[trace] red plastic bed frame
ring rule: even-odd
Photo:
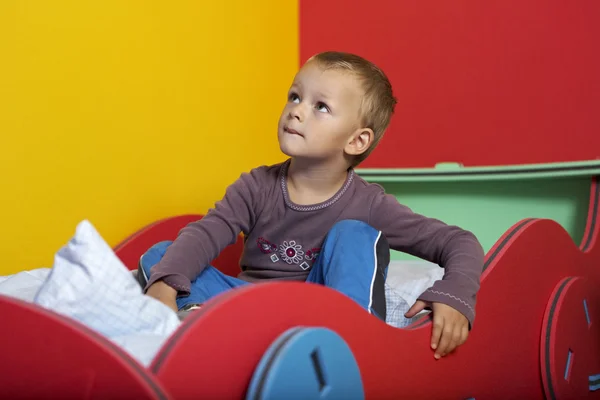
[[[478,301],[476,321],[468,341],[453,354],[436,362],[429,347],[431,320],[426,318],[405,329],[395,329],[367,314],[350,299],[330,289],[312,284],[284,282],[249,285],[218,296],[190,316],[167,342],[147,372],[139,370],[127,357],[100,338],[73,323],[19,302],[0,298],[0,315],[7,321],[0,337],[8,351],[0,372],[3,391],[26,386],[13,383],[18,376],[33,376],[30,382],[39,386],[50,385],[55,391],[93,376],[90,392],[100,393],[104,385],[125,388],[139,398],[164,397],[162,386],[173,399],[202,398],[243,399],[255,368],[266,350],[280,334],[295,326],[319,326],[331,329],[343,337],[351,348],[359,365],[367,399],[401,398],[422,399],[565,399],[600,398],[600,374],[600,294],[597,289],[600,282],[600,250],[597,245],[600,228],[600,184],[593,180],[586,230],[581,245],[576,246],[566,231],[552,220],[527,219],[517,223],[503,235],[487,254]],[[116,252],[130,268],[134,268],[141,254],[154,242],[174,238],[181,227],[201,216],[183,216],[161,221],[146,228],[116,247]],[[228,265],[213,264],[230,272],[236,269],[241,244],[240,240],[219,258]],[[156,378],[154,384],[145,380],[149,372]],[[13,372],[8,367],[20,356]],[[24,318],[18,310],[28,310]]]

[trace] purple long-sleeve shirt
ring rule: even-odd
[[[392,249],[407,253],[437,264],[445,269],[444,277],[420,296],[420,300],[444,303],[460,311],[472,325],[475,314],[475,305],[483,264],[484,252],[476,237],[470,232],[418,214],[398,202],[394,196],[385,193],[381,186],[366,182],[351,170],[342,188],[331,198],[325,202],[308,206],[293,204],[288,195],[286,182],[288,162],[256,168],[245,174],[227,188],[225,196],[202,219],[183,228],[160,262],[152,270],[151,278],[146,288],[160,279],[177,290],[179,295],[189,295],[191,282],[211,263],[226,246],[235,242],[241,231],[246,239],[240,263],[242,271],[237,278],[251,282],[269,279],[305,281],[327,233],[336,222],[347,219],[361,220],[381,231],[386,237]]]

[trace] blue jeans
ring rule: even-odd
[[[335,224],[327,234],[316,261],[309,273],[306,282],[321,284],[339,291],[352,299],[370,313],[385,321],[386,316],[385,283],[390,257],[389,244],[381,232],[363,222],[354,220],[344,220]],[[230,289],[250,283],[240,279],[225,275],[210,265],[192,282],[189,296],[178,297],[177,305],[180,309],[190,304],[201,304],[213,297]],[[150,277],[151,269],[163,256],[171,242],[167,241],[158,243],[148,250],[140,259],[140,270],[146,277]]]

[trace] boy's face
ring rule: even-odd
[[[281,151],[291,157],[299,157],[323,161],[338,158],[343,159],[345,150],[351,141],[353,136],[360,127],[360,109],[362,97],[364,92],[357,77],[350,72],[331,69],[325,70],[317,63],[312,61],[305,64],[297,74],[288,94],[288,100],[279,120],[278,129],[278,137]]]

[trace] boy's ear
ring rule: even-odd
[[[358,128],[355,132],[351,137],[344,149],[346,154],[356,156],[362,154],[369,149],[374,139],[374,133],[372,129],[368,128]]]

